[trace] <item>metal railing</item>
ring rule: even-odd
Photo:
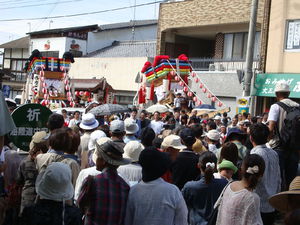
[[[191,63],[194,69],[194,70],[201,71],[232,71],[241,70],[245,69],[245,59],[224,59],[206,58],[190,58]],[[258,68],[259,64],[259,60],[258,59],[254,59],[253,66],[254,69]]]

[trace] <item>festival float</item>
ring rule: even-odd
[[[71,93],[71,88],[70,77],[67,75],[71,65],[74,61],[72,54],[68,52],[64,53],[63,58],[46,57],[42,57],[38,50],[34,50],[30,56],[29,61],[24,69],[27,71],[28,75],[24,93],[23,94],[24,102],[38,103],[51,109],[59,108],[64,107],[74,107],[75,103],[73,97]]]
[[[138,104],[143,104],[151,102],[156,98],[158,103],[169,106],[173,104],[174,94],[178,92],[183,94],[193,100],[196,106],[200,106],[209,103],[209,104],[214,103],[217,109],[214,114],[226,112],[230,112],[230,108],[226,107],[224,103],[215,95],[211,91],[194,70],[187,56],[181,53],[176,59],[172,59],[167,55],[159,55],[155,57],[153,63],[147,61],[144,65],[141,71],[144,75],[141,80],[141,84],[138,91]],[[192,89],[190,80],[195,82],[199,86],[200,90],[204,93],[206,101],[200,98],[198,94]]]

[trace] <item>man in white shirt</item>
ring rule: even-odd
[[[299,104],[295,102],[288,98],[290,94],[290,88],[288,83],[284,81],[279,81],[275,87],[275,91],[276,97],[278,102],[272,105],[270,109],[268,117],[269,129],[273,137],[269,143],[270,147],[274,149],[277,153],[279,157],[280,166],[283,189],[288,189],[290,182],[294,179],[297,174],[299,159],[299,155],[297,151],[292,151],[288,149],[284,149],[280,144],[280,132],[284,125],[284,121],[288,113],[278,104],[283,104],[289,107],[299,107]]]
[[[159,135],[161,132],[163,128],[164,123],[161,121],[160,120],[160,113],[156,111],[153,116],[154,118],[155,119],[151,121],[150,126],[154,131],[156,135]]]
[[[79,111],[75,111],[74,114],[74,118],[70,120],[68,127],[72,128],[74,126],[78,126],[81,121],[80,118],[80,113]]]

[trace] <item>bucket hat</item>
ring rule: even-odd
[[[86,113],[88,114],[83,114],[81,123],[80,123],[79,127],[85,130],[92,130],[98,127],[99,126],[99,122],[95,119],[95,116],[91,113]]]
[[[74,193],[74,189],[72,183],[72,173],[70,168],[67,164],[59,162],[53,162],[43,171],[38,175],[36,182],[36,191],[38,195],[42,198],[56,201],[60,201],[72,199]]]
[[[225,169],[230,169],[234,171],[234,173],[236,173],[238,169],[231,161],[227,160],[223,160],[218,166],[218,170]]]
[[[207,134],[205,135],[211,140],[216,141],[220,140],[220,136],[221,137],[219,132],[216,130],[209,130]]]
[[[97,140],[96,145],[96,153],[99,157],[99,154],[103,160],[112,165],[116,166],[125,165],[131,163],[131,160],[126,158],[123,158],[123,155],[124,151],[122,147],[115,142],[111,141],[108,141],[103,144],[99,144]]]
[[[142,152],[144,148],[142,144],[138,141],[131,141],[127,143],[124,148],[124,152],[123,157],[131,159],[133,162],[137,162],[139,158],[140,153]]]
[[[175,149],[180,149],[178,150],[186,149],[187,147],[181,143],[181,138],[179,136],[175,135],[171,134],[173,135],[170,135],[164,138],[164,139],[161,145],[163,149],[170,147],[174,148]]]
[[[281,80],[277,82],[275,86],[275,93],[278,92],[290,92],[290,88],[289,84],[285,81],[283,80]]]
[[[138,132],[139,128],[136,122],[134,122],[136,121],[130,118],[126,118],[128,119],[125,119],[124,123],[125,127],[125,130],[126,134],[134,134]]]
[[[289,205],[289,198],[298,195],[299,197],[300,193],[300,176],[298,176],[294,178],[294,179],[291,183],[288,191],[277,193],[279,194],[274,195],[269,198],[269,203],[276,209],[281,212],[287,212],[291,210],[290,206]]]
[[[99,130],[96,130],[92,132],[90,136],[90,139],[88,143],[88,149],[89,151],[95,149],[95,145],[97,140],[101,138],[106,137],[106,135],[103,131]]]

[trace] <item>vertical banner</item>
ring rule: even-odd
[[[247,97],[236,97],[236,102],[237,106],[236,111],[238,113],[245,113],[243,112],[249,113],[250,103],[251,97],[249,96]]]

